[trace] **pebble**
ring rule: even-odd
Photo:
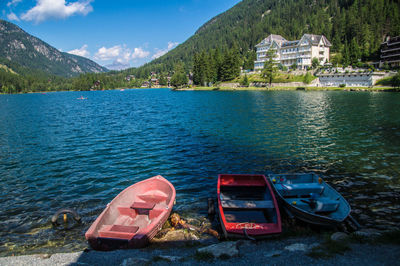
[[[356,236],[364,238],[373,239],[381,236],[382,235],[380,231],[373,229],[362,229],[353,233]]]
[[[164,260],[171,262],[176,262],[181,260],[183,258],[178,256],[173,256],[159,255],[158,257]]]
[[[41,254],[38,256],[42,259],[48,259],[53,255],[49,254]]]
[[[308,250],[308,246],[304,244],[300,243],[295,243],[297,244],[293,244],[284,248],[286,250],[294,252],[295,251],[306,251]]]
[[[142,258],[127,258],[129,259],[125,259],[121,264],[121,266],[140,266],[149,264],[150,260]]]
[[[331,239],[332,241],[336,241],[339,242],[344,241],[348,239],[348,235],[345,233],[341,232],[337,232],[331,235]]]

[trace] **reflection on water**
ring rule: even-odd
[[[384,228],[400,223],[399,199],[400,195],[400,93],[338,92],[172,92],[168,90],[125,90],[127,91],[85,92],[86,101],[75,100],[83,93],[58,93],[23,95],[0,95],[0,209],[0,255],[79,250],[86,246],[83,234],[109,201],[124,188],[140,180],[159,174],[169,179],[177,188],[177,211],[190,216],[206,216],[208,197],[215,196],[217,175],[221,173],[247,173],[264,174],[272,172],[298,172],[313,171],[319,173],[348,199],[353,208],[354,215],[362,223]],[[83,224],[75,226],[71,230],[55,229],[50,226],[50,217],[61,207],[75,208],[83,217]]]

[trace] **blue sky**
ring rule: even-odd
[[[203,24],[213,17],[227,10],[239,2],[240,0],[114,0],[0,0],[1,18],[13,22],[30,34],[35,36],[64,52],[69,52],[90,58],[100,64],[107,66],[124,67],[139,66],[167,52],[186,40]]]

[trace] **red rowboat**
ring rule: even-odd
[[[150,241],[162,227],[168,218],[173,207],[176,195],[175,189],[171,183],[161,176],[156,176],[151,178],[137,183],[127,188],[118,195],[108,204],[106,208],[94,222],[88,230],[85,235],[91,247],[97,250],[110,250],[120,248],[141,248],[148,244]]]
[[[236,237],[259,238],[267,237],[272,234],[276,234],[281,233],[281,219],[278,205],[275,197],[270,185],[264,175],[219,175],[218,182],[218,206],[222,228],[226,237]]]

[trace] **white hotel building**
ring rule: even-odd
[[[300,40],[292,41],[288,41],[281,36],[271,34],[269,36],[256,46],[257,50],[257,59],[255,62],[255,70],[261,70],[264,66],[264,62],[268,60],[266,56],[268,50],[272,49],[276,50],[277,55],[274,59],[277,63],[289,67],[296,63],[299,69],[305,69],[311,66],[313,57],[318,59],[322,65],[330,61],[330,50],[331,44],[324,35],[320,35],[304,34]]]

